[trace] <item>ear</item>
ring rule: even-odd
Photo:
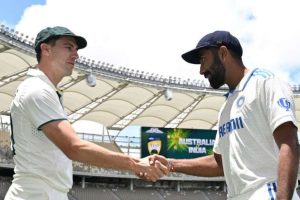
[[[45,43],[41,43],[40,46],[42,54],[49,55],[50,51],[50,45],[49,45]]]
[[[228,55],[229,55],[229,51],[227,47],[223,45],[219,48],[219,56],[222,61],[225,61]]]

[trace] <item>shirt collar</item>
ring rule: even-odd
[[[44,73],[44,72],[38,69],[29,69],[27,73],[27,76],[32,77],[37,77],[39,78],[46,83],[52,88],[56,91],[58,91],[58,90],[49,79]]]
[[[235,89],[230,89],[225,95],[227,99],[229,95],[234,93],[235,92],[239,92],[244,90],[247,85],[247,84],[251,78],[253,74],[257,69],[257,68],[253,70],[251,70],[247,73],[244,76]]]

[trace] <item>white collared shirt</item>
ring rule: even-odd
[[[291,121],[296,125],[295,109],[292,90],[288,84],[273,76],[273,74],[265,70],[256,69],[247,73],[234,91],[230,91],[227,95],[227,99],[220,111],[218,128],[214,148],[214,152],[222,155],[222,159],[224,174],[228,188],[228,197],[235,199],[240,195],[254,191],[265,183],[277,180],[278,160],[278,154],[279,150],[274,139],[273,134],[274,130],[280,125],[286,122]]]
[[[15,169],[15,178],[20,178],[23,176],[32,176],[39,177],[46,181],[52,187],[61,191],[67,192],[72,186],[72,161],[53,143],[46,136],[40,129],[41,126],[52,121],[59,120],[67,120],[67,116],[56,92],[57,90],[48,78],[42,71],[35,69],[30,69],[27,75],[28,75],[27,79],[22,82],[17,89],[15,97],[11,105],[12,129],[12,146],[14,155]]]

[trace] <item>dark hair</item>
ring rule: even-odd
[[[36,56],[38,63],[40,62],[41,58],[41,50],[40,46],[42,43],[46,43],[52,46],[54,46],[56,42],[61,36],[54,36],[52,37],[51,37],[40,43],[38,48],[36,50]]]

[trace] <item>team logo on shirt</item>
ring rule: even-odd
[[[283,108],[287,110],[285,111],[289,111],[291,107],[291,105],[290,101],[285,98],[280,98],[277,102],[279,106],[283,107]]]
[[[243,96],[241,96],[236,102],[237,107],[239,108],[243,105],[245,101],[245,97]]]

